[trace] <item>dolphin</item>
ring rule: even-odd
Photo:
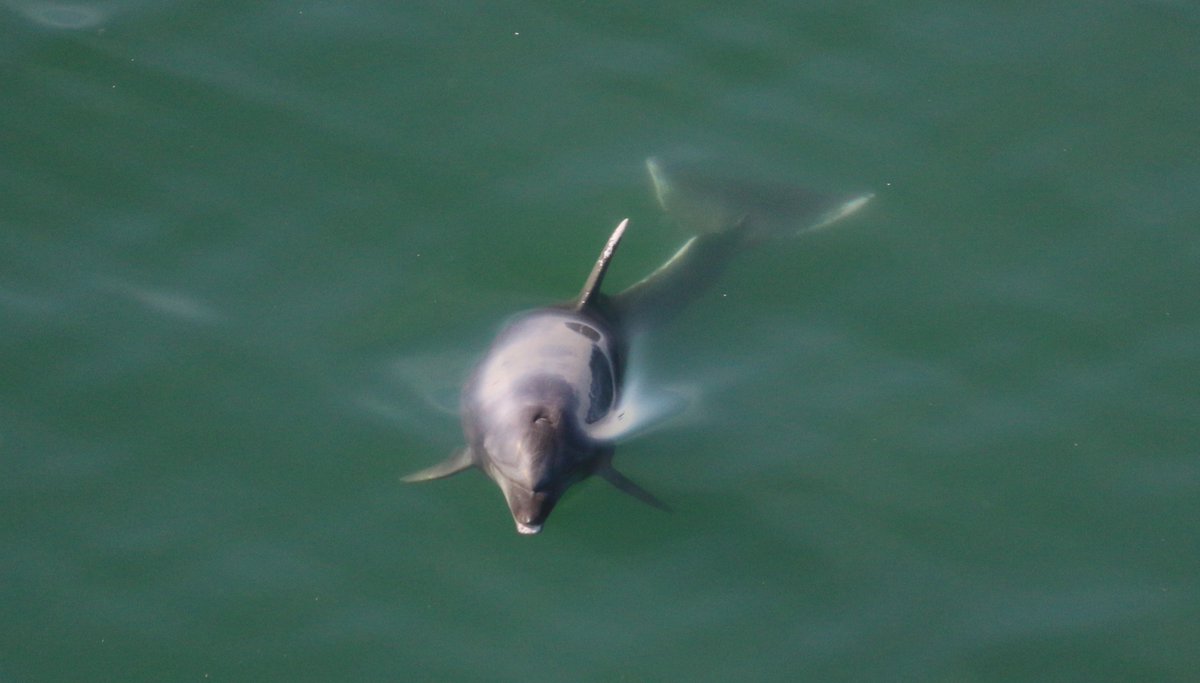
[[[672,316],[706,289],[739,250],[767,239],[821,228],[860,209],[872,195],[831,196],[792,189],[722,183],[683,173],[673,173],[653,157],[645,162],[661,207],[695,233],[672,257],[647,277],[614,296],[601,293],[604,277],[630,221],[622,220],[609,237],[578,295],[568,302],[521,313],[506,324],[469,376],[459,402],[466,445],[441,463],[402,478],[407,483],[444,478],[471,468],[479,468],[497,484],[504,496],[519,534],[537,534],[568,487],[594,474],[650,506],[667,509],[659,499],[616,470],[611,464],[617,440],[631,432],[636,420],[625,419],[637,410],[624,397],[624,373],[631,335]]]

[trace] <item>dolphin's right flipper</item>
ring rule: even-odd
[[[402,482],[411,483],[426,481],[448,477],[474,466],[474,459],[470,447],[464,447],[439,464],[403,477]]]
[[[664,511],[670,511],[669,507],[656,497],[617,471],[610,464],[606,464],[596,470],[596,474],[603,478],[621,491],[630,495],[647,504]]]

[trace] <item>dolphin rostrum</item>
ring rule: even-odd
[[[459,402],[466,445],[442,463],[403,478],[407,483],[437,479],[477,466],[502,490],[519,533],[536,535],[567,488],[594,473],[647,504],[666,509],[662,502],[612,467],[615,441],[625,433],[624,366],[630,332],[667,318],[706,288],[741,247],[774,236],[819,228],[860,208],[871,196],[833,197],[784,188],[741,187],[668,174],[660,163],[651,158],[646,162],[660,203],[667,212],[692,224],[695,235],[656,271],[616,296],[601,293],[603,279],[629,222],[623,219],[610,236],[578,296],[566,304],[537,309],[517,316],[504,327],[466,382]]]

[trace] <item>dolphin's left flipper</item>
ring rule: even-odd
[[[472,452],[469,447],[464,447],[439,464],[403,477],[402,482],[411,483],[426,481],[448,477],[470,468],[475,464]]]
[[[647,504],[664,511],[670,511],[669,507],[656,497],[614,469],[609,463],[596,470],[596,474],[603,478],[621,491],[630,495]]]

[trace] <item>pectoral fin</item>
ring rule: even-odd
[[[656,497],[617,471],[609,465],[605,465],[596,471],[596,474],[603,478],[621,491],[630,495],[647,504],[664,511],[670,511],[669,507]]]
[[[466,447],[458,451],[442,462],[426,469],[402,477],[402,481],[409,483],[420,482],[448,477],[474,466],[474,459],[470,448]]]

